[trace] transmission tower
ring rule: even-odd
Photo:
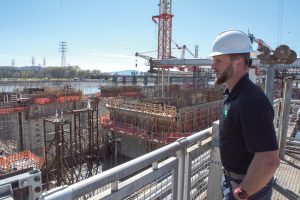
[[[15,60],[13,58],[11,61],[11,66],[14,67],[15,67]]]
[[[33,55],[31,58],[31,66],[35,66],[35,59]]]
[[[65,41],[61,41],[59,47],[59,51],[61,54],[61,67],[65,67],[66,65],[66,58],[65,54],[67,51],[67,45]]]
[[[46,60],[44,56],[43,61],[43,67],[46,67]]]

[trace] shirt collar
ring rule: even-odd
[[[234,99],[242,90],[244,86],[249,79],[249,77],[248,73],[244,75],[237,83],[234,87],[230,93],[229,91],[226,87],[225,94],[227,94],[229,99]]]

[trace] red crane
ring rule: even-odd
[[[153,16],[152,19],[157,25],[158,22],[158,52],[157,59],[166,59],[171,58],[171,51],[172,31],[172,19],[173,15],[171,13],[171,0],[160,0],[159,7],[159,15]]]

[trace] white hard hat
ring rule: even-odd
[[[252,44],[248,35],[241,31],[235,30],[229,30],[227,31],[221,32],[216,38],[213,43],[212,52],[209,57],[211,57],[219,55],[231,54],[246,53],[250,53],[251,56],[255,56],[260,54],[260,52],[253,50],[252,45]]]

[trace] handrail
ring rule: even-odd
[[[198,141],[204,140],[210,136],[213,128],[209,128],[204,130],[185,138],[181,138],[174,142],[142,156],[134,159],[130,161],[115,167],[102,173],[86,179],[69,186],[64,186],[59,189],[56,188],[55,192],[48,191],[50,192],[43,194],[43,199],[47,200],[62,199],[68,200],[69,199],[76,199],[105,185],[119,180],[124,177],[134,173],[139,170],[173,154],[174,154],[179,150],[185,149],[187,147],[194,144]]]

